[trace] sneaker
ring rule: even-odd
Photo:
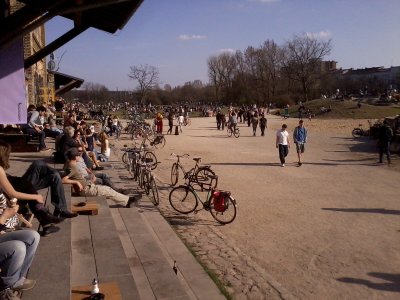
[[[22,285],[15,287],[12,288],[12,290],[17,291],[24,291],[32,289],[35,286],[36,282],[35,280],[26,278],[25,279]]]
[[[283,163],[282,162],[281,167],[285,167],[285,164]]]
[[[18,296],[18,292],[13,290],[9,288],[3,289],[5,290],[0,291],[0,299],[9,300],[18,300],[22,299]]]
[[[303,165],[302,164],[301,162],[298,162],[298,165],[299,167]]]

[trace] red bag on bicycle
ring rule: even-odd
[[[221,191],[215,191],[213,194],[213,198],[214,210],[218,212],[224,212],[227,208],[227,206],[229,202],[227,198],[228,196],[229,198],[229,193]]]

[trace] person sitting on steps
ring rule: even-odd
[[[110,187],[102,185],[98,185],[94,183],[90,179],[86,179],[84,175],[78,165],[79,160],[82,159],[79,152],[77,148],[71,148],[67,153],[68,160],[65,165],[64,168],[67,174],[63,179],[63,182],[66,183],[73,184],[75,188],[80,194],[82,196],[105,196],[110,198],[116,203],[124,205],[126,207],[130,207],[131,203],[137,202],[138,198],[134,196],[130,197],[117,192]]]

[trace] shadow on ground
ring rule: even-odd
[[[369,280],[358,278],[345,277],[337,278],[337,281],[345,283],[365,285],[367,287],[373,289],[386,291],[393,292],[400,292],[400,274],[379,273],[377,272],[371,272],[366,275],[379,279],[381,281],[383,280],[387,282],[374,282]]]
[[[326,210],[339,212],[366,213],[389,214],[392,215],[400,215],[400,210],[393,210],[381,208],[322,208],[322,210]]]

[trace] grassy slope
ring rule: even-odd
[[[377,119],[400,114],[400,106],[379,106],[362,103],[362,106],[359,110],[357,107],[357,102],[349,100],[343,101],[332,100],[324,99],[317,99],[319,100],[314,100],[304,103],[305,107],[310,109],[316,118],[323,119],[347,119],[351,118],[358,119]],[[290,107],[289,112],[291,117],[298,117],[298,105]],[[331,104],[332,111],[328,113],[320,114],[319,112],[321,107],[328,108]],[[280,111],[283,113],[283,110]]]

